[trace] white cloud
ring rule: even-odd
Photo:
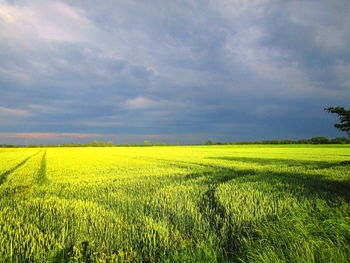
[[[3,21],[2,26],[4,30],[2,34],[8,37],[19,38],[24,38],[21,40],[26,41],[35,38],[43,40],[53,41],[81,42],[88,41],[90,32],[94,30],[94,26],[84,15],[84,11],[82,10],[76,9],[64,3],[55,1],[41,1],[27,1],[20,5],[0,4],[0,17]]]
[[[19,67],[14,67],[10,69],[2,68],[0,64],[0,78],[5,79],[11,79],[21,84],[26,84],[31,83],[32,79],[31,75],[24,71]]]
[[[127,109],[145,109],[154,107],[158,105],[159,103],[148,98],[141,96],[138,97],[130,99],[127,100],[124,105]]]
[[[183,102],[164,100],[165,99],[153,100],[143,96],[138,96],[138,97],[127,99],[122,106],[126,109],[136,110],[141,109],[157,109],[159,110],[163,108],[173,108],[178,107],[185,106]]]
[[[28,111],[20,109],[4,107],[0,106],[0,114],[8,115],[12,116],[25,117],[30,115],[30,113]]]
[[[335,73],[341,86],[339,87],[345,89],[350,90],[350,64],[344,63],[340,63],[340,62],[336,65],[335,72]]]
[[[217,10],[227,18],[225,19],[233,20],[239,23],[239,19],[243,19],[243,20],[255,18],[263,16],[269,10],[269,6],[273,5],[274,0],[218,0],[220,1],[215,0],[211,0],[210,3],[213,8]]]
[[[19,13],[17,9],[13,7],[4,4],[0,4],[0,21],[2,20],[3,22],[11,24],[11,23],[15,23],[18,19],[19,17]]]
[[[236,34],[231,36],[228,40],[225,47],[228,54],[232,59],[233,63],[244,65],[246,69],[254,73],[252,76],[259,79],[264,83],[270,80],[270,85],[264,85],[261,87],[255,87],[256,93],[261,88],[263,89],[265,94],[270,93],[274,96],[291,96],[310,95],[315,93],[319,88],[317,84],[313,82],[302,68],[287,51],[275,48],[267,47],[260,44],[268,33],[257,25],[247,25],[247,26],[239,30]]]
[[[84,126],[91,127],[104,127],[102,128],[109,127],[122,127],[128,125],[128,123],[127,122],[109,121],[101,121],[95,120],[97,121],[83,121],[79,122],[79,124]]]
[[[350,44],[350,18],[349,14],[350,10],[350,1],[330,1],[324,0],[315,2],[311,1],[291,1],[288,7],[288,17],[290,21],[298,25],[300,25],[306,28],[317,46],[328,52],[347,51]]]

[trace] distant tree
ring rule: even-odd
[[[106,145],[109,147],[115,146],[114,145],[112,141],[108,141]]]
[[[101,147],[110,146],[106,144],[105,143],[104,141],[100,141],[100,142],[95,140],[89,144],[89,146],[96,147]]]
[[[332,143],[337,144],[350,144],[350,139],[349,139],[345,137],[339,137],[332,139]]]
[[[130,144],[130,146],[135,147],[141,146],[137,143],[135,142],[134,142]]]
[[[213,142],[210,140],[207,141],[203,144],[208,145],[213,145]]]
[[[350,138],[350,110],[347,110],[343,107],[338,106],[336,107],[332,107],[324,108],[324,110],[328,112],[333,114],[337,114],[339,118],[340,122],[340,123],[335,124],[334,127],[342,131],[346,132],[349,138]]]
[[[168,144],[163,142],[156,142],[152,145],[157,146],[169,146],[172,144]]]
[[[90,145],[94,147],[97,147],[98,146],[98,142],[99,141],[96,140],[92,141]]]
[[[152,145],[150,141],[146,140],[144,142],[144,146],[151,146]]]
[[[318,136],[320,137],[315,137],[311,138],[311,143],[314,144],[327,144],[331,143],[331,139],[328,138],[323,136]]]

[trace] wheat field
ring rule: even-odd
[[[276,146],[272,145],[246,146],[226,146],[124,147],[46,148],[0,149],[0,262],[323,262],[350,262],[350,166],[340,163],[350,159],[350,145],[292,145]]]

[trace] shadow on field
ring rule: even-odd
[[[208,169],[198,173],[191,173],[182,178],[182,180],[195,180],[203,176],[206,179],[200,183],[207,185],[212,189],[217,187],[218,185],[239,177],[247,177],[244,182],[249,182],[274,183],[279,182],[287,186],[291,193],[298,197],[303,196],[310,198],[318,197],[327,200],[335,200],[342,198],[349,202],[350,200],[350,179],[346,180],[334,180],[326,177],[327,173],[331,173],[332,171],[321,170],[326,168],[344,167],[341,163],[337,162],[318,161],[282,159],[278,158],[261,158],[239,157],[230,157],[224,156],[220,157],[211,157],[207,159],[227,160],[232,162],[236,161],[248,163],[254,163],[260,165],[261,169],[242,169],[234,166],[231,168],[207,164],[201,166]],[[265,167],[268,165],[278,165],[288,167],[305,168],[308,173],[277,171],[269,167]],[[260,176],[250,176],[258,174]]]
[[[73,244],[70,244],[65,247],[60,251],[55,254],[50,260],[50,262],[54,263],[79,262],[90,263],[94,262],[91,256],[92,256],[93,252],[90,245],[88,241],[83,241],[80,245],[81,248],[78,251]]]
[[[36,181],[38,185],[41,185],[47,182],[46,171],[46,151],[45,151],[42,157],[39,170],[38,171],[36,177]]]
[[[209,157],[208,159],[224,160],[229,161],[252,163],[258,164],[263,166],[266,165],[281,165],[293,167],[308,166],[306,167],[310,168],[322,169],[329,168],[340,165],[339,164],[339,162],[317,161],[318,160],[313,161],[305,160],[285,159],[279,158],[259,158],[243,157],[239,157],[223,156],[221,157]]]
[[[216,197],[216,190],[220,185],[230,181],[240,183],[240,178],[245,183],[257,183],[263,187],[267,184],[272,186],[276,185],[276,194],[281,191],[284,186],[288,194],[294,195],[297,199],[301,198],[312,199],[323,199],[330,203],[334,203],[342,199],[350,203],[350,180],[337,180],[327,177],[327,173],[331,173],[335,171],[319,170],[315,169],[324,169],[338,166],[342,168],[341,164],[323,161],[300,161],[280,159],[271,159],[242,157],[236,158],[221,157],[212,159],[239,161],[250,163],[255,163],[261,165],[261,169],[241,169],[237,167],[228,168],[226,167],[212,167],[206,171],[196,174],[191,174],[185,177],[187,179],[194,179],[203,177],[197,182],[206,186],[208,190],[203,193],[201,201],[197,204],[203,217],[209,224],[210,232],[215,234],[219,240],[216,246],[223,250],[221,261],[226,262],[243,256],[239,237],[245,236],[244,229],[242,232],[229,224],[231,215]],[[305,167],[306,172],[279,171],[269,167],[262,167],[267,164],[279,164],[283,166],[298,167],[300,168]],[[246,228],[248,229],[249,222]]]
[[[202,177],[206,177],[205,184],[209,185],[212,184],[219,184],[224,183],[230,180],[241,176],[245,176],[257,174],[255,173],[257,172],[251,169],[243,170],[237,170],[225,167],[219,168],[216,167],[214,171],[207,171],[196,173],[194,173],[188,174],[178,180],[184,181],[182,180],[187,180],[196,179]]]
[[[168,176],[161,176],[152,178],[160,181],[164,180],[164,187],[177,183],[190,184],[197,184],[205,186],[200,193],[199,200],[194,198],[195,205],[200,213],[200,217],[190,210],[177,210],[170,206],[155,194],[155,202],[144,203],[142,214],[155,218],[155,222],[165,221],[173,228],[179,230],[182,234],[181,238],[193,246],[196,244],[196,238],[200,239],[210,236],[218,237],[207,244],[218,251],[219,262],[238,262],[238,258],[245,258],[245,253],[241,246],[242,239],[250,229],[249,221],[241,228],[231,224],[233,216],[217,198],[217,188],[221,185],[230,181],[239,183],[242,178],[244,182],[261,183],[262,187],[266,184],[276,185],[276,192],[281,191],[281,185],[287,189],[288,194],[294,195],[298,198],[305,197],[309,199],[320,198],[331,201],[335,201],[340,197],[350,202],[350,180],[340,181],[327,178],[325,173],[332,173],[332,171],[322,170],[315,170],[334,167],[338,164],[330,162],[318,161],[299,161],[284,159],[274,159],[239,157],[225,157],[211,158],[212,159],[235,161],[260,164],[262,169],[242,169],[238,167],[229,168],[205,164],[200,166],[204,169],[185,175],[174,175],[170,181]],[[147,257],[153,253],[160,256],[163,252],[163,247],[155,245],[146,238],[138,240],[135,234],[134,249],[141,254],[145,262],[155,262]],[[74,245],[69,245],[52,257],[52,262],[72,262],[70,258],[75,255]],[[82,249],[80,257],[81,262],[93,262],[93,254],[90,244],[86,241],[81,244]],[[273,170],[273,167],[266,167],[267,164],[278,164],[285,166],[304,168],[310,173],[294,172]],[[186,166],[185,162],[179,162],[172,165]],[[45,156],[42,160],[42,169],[45,169]],[[139,236],[143,236],[142,229],[147,229],[141,226]],[[192,192],[187,196],[182,197],[192,199]],[[157,190],[163,186],[158,185]],[[172,251],[168,250],[167,255]]]
[[[300,173],[280,171],[276,171],[272,169],[263,169],[258,173],[262,176],[251,178],[252,179],[247,178],[246,183],[250,180],[256,182],[260,181],[267,183],[274,181],[279,181],[290,186],[291,189],[304,189],[304,193],[309,197],[316,195],[322,198],[323,197],[328,200],[331,199],[343,198],[347,201],[350,201],[350,179],[346,180],[333,180],[325,177],[326,175],[319,171],[312,173]],[[293,167],[304,167],[310,171],[318,169],[323,169],[335,167],[342,167],[342,164],[338,162],[316,161],[299,161],[287,159],[254,158],[244,157],[218,157],[213,159],[235,161],[258,164],[262,166],[269,164],[276,164]],[[243,176],[247,174],[254,174],[254,170],[246,169],[238,169],[231,171],[239,176]],[[323,196],[322,197],[322,192],[327,195]],[[331,174],[331,171],[327,172]],[[298,194],[302,194],[300,191]]]

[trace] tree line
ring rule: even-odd
[[[273,140],[251,141],[222,142],[214,142],[210,140],[203,142],[202,145],[236,145],[269,144],[350,144],[350,139],[344,137],[330,138],[322,136],[317,137],[313,137],[309,139],[289,140],[290,139],[282,140]],[[20,145],[0,144],[0,147],[5,148],[10,148],[25,147],[29,148],[52,147],[141,147],[164,146],[177,146],[182,145],[178,142],[174,144],[159,142],[152,143],[149,141],[145,141],[141,144],[134,142],[133,143],[115,144],[111,141],[106,142],[102,141],[96,141],[96,140],[89,143],[84,144],[74,143],[69,143],[54,145],[38,144]]]
[[[238,145],[253,144],[350,144],[350,139],[344,137],[330,138],[322,136],[318,136],[320,137],[313,137],[309,139],[289,140],[290,139],[280,140],[272,140],[252,141],[248,141],[226,142],[217,142],[207,141],[202,144],[209,145],[221,145],[234,144]]]
[[[312,137],[311,139],[289,140],[274,140],[252,141],[225,142],[212,142],[210,139],[202,144],[206,145],[217,145],[238,144],[236,145],[245,144],[350,144],[350,139],[343,137],[338,137],[334,139],[322,136]],[[135,147],[142,146],[146,147],[155,146],[175,146],[172,144],[161,142],[156,142],[152,144],[149,140],[144,140],[143,145],[136,143],[115,144],[111,141],[106,142],[93,140],[93,142],[86,144],[81,144],[73,143],[54,145],[35,144],[23,145],[18,145],[0,144],[0,147],[8,148],[19,147],[114,147],[118,146],[127,147]],[[335,107],[328,107],[323,109],[329,113],[338,115],[340,123],[334,124],[334,127],[346,133],[350,137],[350,110],[346,110],[344,107],[339,106]],[[178,141],[175,145],[181,145]]]

